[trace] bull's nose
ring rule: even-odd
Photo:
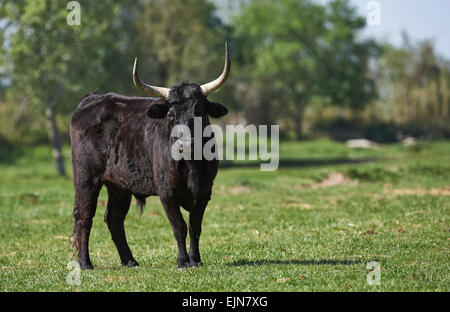
[[[179,153],[182,154],[190,154],[191,150],[191,142],[188,140],[178,140],[177,143],[177,148]]]

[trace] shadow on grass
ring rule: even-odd
[[[347,158],[322,158],[300,159],[283,159],[279,161],[279,168],[299,168],[303,167],[324,166],[330,165],[351,164],[361,164],[378,161],[378,158],[372,157],[368,158],[353,159]],[[224,169],[231,168],[247,168],[260,167],[260,163],[266,163],[266,161],[262,162],[256,161],[245,161],[237,162],[224,160],[219,162],[220,168]]]
[[[249,266],[272,265],[354,265],[364,263],[367,261],[359,260],[330,260],[326,259],[314,260],[295,260],[297,259],[289,260],[272,260],[268,259],[254,260],[243,259],[225,264],[231,266]]]

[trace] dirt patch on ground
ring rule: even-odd
[[[335,205],[336,205],[344,201],[345,199],[345,197],[341,196],[323,196],[324,199],[328,200],[330,204]]]
[[[289,199],[284,201],[284,205],[288,208],[299,208],[302,210],[309,210],[314,208],[313,206],[307,203],[300,203]]]
[[[417,195],[422,196],[426,195],[441,196],[450,196],[450,186],[442,188],[439,188],[441,189],[435,188],[427,190],[423,189],[403,189],[385,190],[385,192],[387,192],[393,195],[399,196],[412,195]]]
[[[341,173],[337,173],[333,172],[335,173],[330,173],[327,178],[326,178],[320,182],[312,184],[310,188],[316,189],[334,186],[343,184],[356,185],[357,183],[358,182],[347,178]]]
[[[221,185],[216,188],[214,192],[223,195],[228,195],[230,194],[235,195],[239,195],[244,193],[248,193],[252,190],[251,189],[249,186],[241,185],[237,185],[230,187],[226,187],[225,185]]]
[[[238,185],[236,186],[232,186],[234,187],[229,188],[229,192],[234,195],[238,195],[243,193],[247,193],[250,192],[250,188],[248,186]]]
[[[375,229],[370,229],[362,233],[360,234],[362,235],[372,235],[376,234],[374,230]]]

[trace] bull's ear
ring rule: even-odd
[[[219,103],[211,102],[210,101],[206,107],[206,111],[211,117],[215,118],[219,118],[227,114],[228,113],[228,109],[223,105]]]
[[[161,119],[165,117],[167,114],[169,109],[169,105],[167,103],[159,104],[155,104],[157,103],[153,104],[147,109],[146,114],[151,118]]]

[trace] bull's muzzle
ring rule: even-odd
[[[180,139],[176,141],[176,148],[180,154],[181,154],[184,156],[190,156],[192,152],[192,144],[191,140],[180,140]]]

